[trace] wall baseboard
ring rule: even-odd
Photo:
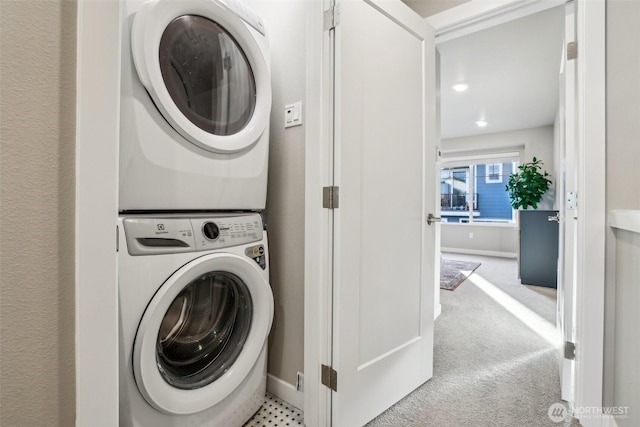
[[[517,253],[480,250],[457,248],[441,247],[441,252],[447,252],[464,254],[477,255],[498,257],[515,259]]]
[[[285,381],[270,374],[267,374],[267,391],[280,399],[302,411],[304,407],[304,395],[302,391],[296,390],[295,386]]]

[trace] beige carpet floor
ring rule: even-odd
[[[405,427],[414,426],[455,427],[462,426],[487,427],[502,426],[509,427],[520,426],[529,427],[571,425],[571,419],[557,425],[547,414],[551,405],[561,401],[557,353],[553,346],[482,289],[498,289],[503,294],[545,319],[551,329],[555,325],[556,289],[521,285],[517,277],[516,260],[445,253],[446,258],[480,262],[481,266],[454,292],[440,290],[442,313],[435,323],[434,377],[367,425],[371,427]]]

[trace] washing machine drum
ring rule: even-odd
[[[187,140],[209,151],[224,153],[238,152],[256,143],[268,125],[271,105],[270,77],[265,54],[255,38],[264,36],[248,28],[239,16],[213,0],[190,0],[182,1],[152,0],[143,4],[135,16],[131,36],[133,57],[138,76],[158,109],[170,125]]]
[[[225,272],[208,272],[187,285],[172,302],[161,323],[156,345],[157,351],[157,363],[161,374],[166,381],[175,387],[189,390],[207,385],[218,379],[237,358],[246,341],[252,320],[252,303],[251,296],[245,283],[235,275]]]
[[[255,364],[266,341],[272,318],[273,304],[270,288],[255,266],[246,260],[230,254],[213,254],[195,260],[180,269],[165,282],[153,298],[143,315],[134,344],[134,375],[139,389],[147,401],[158,410],[171,414],[189,414],[209,408],[228,396],[249,373]]]

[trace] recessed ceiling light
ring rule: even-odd
[[[478,127],[486,127],[488,123],[484,120],[479,120],[475,122]]]
[[[463,92],[467,90],[468,89],[468,85],[464,83],[460,83],[453,86],[452,87],[453,90],[457,92]]]

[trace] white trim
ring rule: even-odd
[[[442,311],[442,306],[438,301],[434,306],[434,320],[435,320],[441,315]]]
[[[331,248],[332,216],[329,209],[322,209],[322,187],[333,184],[332,170],[333,156],[331,143],[333,130],[331,81],[332,77],[331,48],[331,32],[323,30],[323,12],[330,7],[331,0],[308,2],[307,31],[307,72],[305,152],[305,232],[304,357],[305,386],[304,401],[304,422],[307,427],[322,427],[331,425],[331,390],[321,386],[320,365],[331,363],[331,312],[332,308],[331,279]]]
[[[517,257],[516,253],[508,252],[491,251],[460,248],[442,247],[440,249],[442,253],[454,253],[476,255],[497,257],[513,259]]]
[[[78,4],[77,33],[77,94],[76,117],[76,249],[75,253],[76,277],[76,426],[118,426],[118,377],[118,330],[116,232],[119,116],[120,67],[120,2],[81,0]]]
[[[613,228],[620,229],[637,233],[640,233],[640,210],[614,210],[610,212],[609,225]]]
[[[285,381],[270,374],[267,374],[267,391],[287,403],[295,407],[301,411],[304,406],[304,392],[296,390],[295,386]]]
[[[440,223],[447,226],[447,227],[456,226],[462,225],[466,227],[474,226],[487,227],[491,227],[510,228],[517,229],[518,225],[516,221],[512,221],[504,220],[504,222],[475,221],[473,223],[465,222],[466,223],[458,222],[459,223],[451,222],[444,222]]]
[[[565,4],[565,0],[473,0],[425,19],[436,29],[436,42],[439,43],[451,40],[507,22]]]
[[[453,163],[458,163],[466,165],[487,164],[488,159],[494,163],[500,162],[504,163],[515,162],[520,162],[520,152],[499,152],[484,154],[472,154],[464,155],[463,153],[470,150],[461,150],[457,151],[443,151],[441,164],[446,165]],[[455,157],[448,157],[449,154],[459,154]]]
[[[457,211],[441,210],[440,214],[442,218],[443,217],[445,216],[450,217],[468,217],[470,212],[468,211]],[[473,217],[480,216],[480,212],[478,211],[472,211],[472,215]],[[444,220],[443,223],[447,223]]]
[[[601,407],[603,403],[603,362],[605,258],[606,206],[606,167],[605,74],[606,61],[605,48],[605,0],[576,0],[578,54],[577,63],[577,114],[578,132],[577,137],[578,163],[578,191],[580,202],[578,209],[577,254],[576,325],[576,368],[575,407]],[[600,425],[600,420],[584,419],[583,426]]]
[[[500,220],[500,222],[496,220],[497,221],[485,221],[463,222],[442,222],[443,226],[445,223],[447,227],[458,225],[463,225],[466,227],[473,227],[477,226],[484,227],[499,227],[514,228],[518,228],[518,224],[514,221],[510,221],[506,219],[504,221]]]

